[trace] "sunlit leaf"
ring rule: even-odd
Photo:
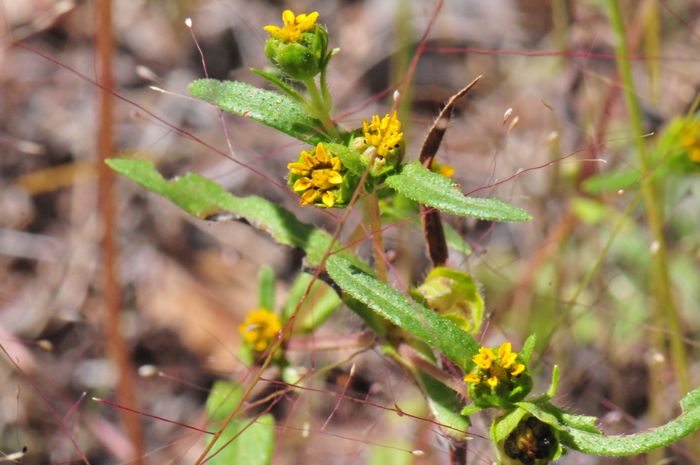
[[[386,178],[386,184],[411,199],[445,212],[461,216],[470,217],[492,221],[526,221],[531,219],[530,215],[523,210],[500,200],[469,197],[465,196],[453,182],[441,175],[425,169],[416,162],[403,166],[399,173],[390,175]]]
[[[365,273],[361,270],[353,266],[346,260],[337,256],[333,256],[328,259],[326,266],[329,275],[343,290],[368,306],[380,315],[425,341],[438,350],[466,371],[469,372],[473,366],[472,357],[478,353],[479,343],[470,335],[436,313],[409,299],[389,286]]]
[[[145,161],[121,159],[112,159],[105,161],[111,168],[135,181],[148,189],[165,197],[177,205],[198,218],[219,220],[226,219],[244,220],[254,227],[268,233],[281,244],[305,250],[307,263],[311,268],[319,265],[323,256],[331,243],[331,235],[313,226],[299,221],[293,213],[284,208],[257,196],[239,197],[234,196],[214,182],[196,174],[189,174],[167,182],[151,163]],[[343,251],[338,254],[351,261],[354,265],[371,272],[370,267],[348,251]],[[339,249],[340,245],[336,243],[335,250]]]
[[[201,79],[190,83],[189,88],[190,93],[195,97],[215,104],[226,111],[247,117],[313,145],[319,142],[326,142],[327,138],[319,133],[321,122],[308,116],[297,103],[287,96],[279,93],[261,89],[242,82],[226,81],[222,82],[214,79]]]

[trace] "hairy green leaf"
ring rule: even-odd
[[[333,280],[345,291],[371,308],[380,315],[425,341],[432,346],[437,349],[467,372],[471,371],[473,364],[472,357],[478,353],[479,343],[470,335],[457,327],[453,323],[421,305],[416,303],[382,282],[366,274],[343,258],[336,256],[331,256],[326,263],[327,271]]]
[[[110,159],[105,162],[114,170],[130,178],[148,189],[165,197],[194,216],[203,219],[220,219],[229,217],[233,219],[246,221],[254,227],[268,233],[280,244],[303,249],[307,254],[306,259],[308,266],[315,267],[319,265],[323,256],[331,243],[331,236],[311,225],[298,221],[293,213],[258,196],[238,197],[232,195],[216,183],[196,174],[191,174],[169,181],[165,180],[150,162],[125,159]],[[351,261],[353,265],[371,273],[368,265],[346,250],[338,253]],[[341,246],[336,244],[335,251]]]
[[[550,386],[545,394],[548,400],[551,399],[555,396],[558,384],[559,378],[559,369],[557,365],[555,365],[553,369],[552,377],[552,381]]]
[[[525,363],[528,364],[533,350],[535,346],[536,342],[536,334],[531,334],[523,345],[522,349],[519,352]]]
[[[396,194],[392,203],[381,207],[382,217],[387,221],[397,222],[419,215],[418,204],[406,198],[400,194]],[[443,220],[443,225],[446,241],[449,247],[467,255],[472,254],[472,248],[456,230],[448,223]],[[397,196],[402,197],[406,202],[410,202],[409,208],[395,208],[395,204],[404,202],[397,202]],[[413,225],[421,227],[421,222],[420,218],[414,218],[409,222]]]
[[[321,122],[308,116],[300,106],[289,97],[278,93],[257,88],[245,83],[230,81],[220,81],[213,79],[201,79],[190,83],[189,88],[190,93],[195,97],[215,104],[223,110],[250,118],[312,145],[329,140],[319,130]]]
[[[495,444],[509,436],[510,434],[517,426],[521,420],[528,412],[522,408],[517,408],[507,412],[506,414],[501,417],[494,420],[490,429],[490,435]]]
[[[441,175],[425,169],[417,162],[402,166],[399,173],[387,176],[386,184],[411,199],[445,212],[461,216],[470,217],[492,221],[523,221],[530,220],[531,216],[523,210],[500,200],[468,197],[461,192],[453,182]]]
[[[635,434],[620,436],[608,436],[596,434],[569,426],[560,435],[562,443],[571,448],[585,453],[610,456],[616,456],[635,455],[666,446],[685,437],[700,427],[700,406],[696,400],[700,394],[700,387],[686,396],[682,405],[693,407],[686,410],[679,417],[663,426]]]

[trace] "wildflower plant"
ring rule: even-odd
[[[492,221],[528,221],[530,214],[501,200],[467,197],[450,178],[454,170],[436,163],[434,158],[451,116],[455,100],[465,95],[476,81],[450,100],[429,132],[418,159],[411,162],[397,112],[365,118],[361,127],[345,129],[333,119],[333,104],[325,73],[338,48],[329,50],[329,34],[316,13],[296,15],[285,10],[282,24],[264,27],[270,35],[264,50],[278,74],[252,70],[277,87],[278,91],[263,90],[244,83],[201,79],[189,85],[191,94],[226,111],[252,119],[309,144],[301,153],[289,155],[286,184],[303,208],[348,208],[356,202],[365,204],[375,245],[375,267],[337,242],[337,237],[299,220],[293,212],[257,196],[236,197],[205,177],[191,173],[172,181],[165,180],[150,162],[114,158],[107,163],[115,170],[168,199],[202,220],[227,217],[241,220],[271,235],[278,243],[304,250],[306,268],[316,271],[315,277],[302,272],[293,286],[287,304],[275,313],[274,276],[268,268],[261,275],[259,309],[250,313],[240,327],[242,338],[241,359],[259,368],[256,380],[270,364],[280,367],[283,379],[292,385],[305,383],[299,371],[285,356],[284,348],[292,334],[309,333],[345,304],[376,333],[375,341],[404,366],[423,390],[434,415],[454,449],[464,446],[470,424],[469,416],[488,408],[496,414],[490,431],[499,463],[542,465],[560,457],[568,448],[597,455],[633,455],[666,446],[700,427],[700,389],[690,392],[681,402],[683,414],[665,426],[631,436],[604,436],[595,426],[596,419],[564,411],[551,403],[556,391],[560,371],[555,365],[550,388],[541,396],[529,396],[534,383],[529,364],[536,340],[532,335],[517,353],[509,341],[496,348],[483,347],[473,337],[481,328],[484,305],[477,283],[466,273],[446,267],[448,244],[469,254],[470,250],[461,238],[441,221],[440,212]],[[382,218],[403,218],[420,211],[426,245],[434,268],[423,282],[406,294],[389,286],[381,244]],[[221,421],[199,462],[270,464],[275,435],[257,424],[240,448],[228,448],[213,457],[207,456],[214,446],[244,430],[240,409],[250,392],[231,385],[225,401],[212,394],[206,408],[212,418]],[[665,143],[686,163],[698,164],[698,122],[686,121],[671,128]],[[245,444],[258,440],[268,449],[252,461],[239,455]],[[338,292],[316,279],[324,268]],[[310,308],[305,307],[308,296],[318,291],[321,295]],[[261,423],[274,421],[268,414]]]

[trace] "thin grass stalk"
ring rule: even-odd
[[[134,410],[138,410],[134,386],[134,373],[125,341],[120,331],[121,292],[117,274],[117,250],[115,236],[115,204],[113,192],[115,173],[103,162],[115,154],[113,138],[113,100],[111,92],[115,86],[112,70],[112,58],[114,54],[115,46],[112,28],[111,7],[111,0],[97,0],[96,5],[96,57],[98,62],[97,73],[97,81],[103,86],[99,91],[99,122],[97,148],[99,181],[98,188],[98,207],[102,223],[101,247],[103,256],[102,277],[103,296],[107,314],[105,326],[109,349],[118,369],[118,379],[116,387],[116,397],[121,405]],[[120,416],[128,437],[134,448],[134,464],[143,465],[145,453],[142,430],[139,417],[121,409]]]
[[[670,331],[671,355],[672,361],[681,396],[690,391],[686,352],[681,336],[681,322],[673,297],[669,272],[667,246],[663,232],[663,223],[661,191],[659,184],[649,175],[654,168],[643,138],[644,132],[641,109],[635,90],[630,64],[624,24],[618,0],[608,0],[611,24],[616,34],[616,58],[632,128],[634,140],[641,166],[642,175],[646,178],[642,185],[643,197],[647,215],[647,222],[656,250],[653,254],[653,266],[650,280],[656,322]],[[664,354],[665,337],[656,332],[653,343],[659,353]],[[651,384],[666,385],[666,379],[652,379]],[[658,409],[661,399],[651,399],[656,405],[651,408],[652,413]],[[652,376],[660,370],[651,370]]]

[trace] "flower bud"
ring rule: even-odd
[[[265,45],[265,52],[270,61],[287,76],[292,79],[301,81],[310,79],[320,73],[327,63],[328,34],[324,27],[315,23],[318,13],[307,15],[302,14],[295,17],[291,11],[287,10],[283,13],[284,27],[280,28],[276,26],[266,26],[265,28],[271,35]]]
[[[477,286],[472,277],[468,274],[442,267],[432,270],[423,284],[411,293],[419,300],[423,300],[430,308],[451,321],[461,329],[472,334],[479,331],[483,315],[484,302],[479,294]]]
[[[472,360],[476,365],[470,373],[463,378],[469,384],[468,395],[476,406],[482,408],[495,407],[510,408],[515,403],[523,400],[532,388],[532,379],[521,355],[511,351],[511,344],[507,341],[497,349],[493,349],[482,347]]]
[[[545,465],[551,461],[557,453],[559,446],[557,430],[533,416],[529,416],[522,419],[516,427],[505,440],[498,444],[499,452],[510,460],[502,459],[502,463],[510,465]]]

